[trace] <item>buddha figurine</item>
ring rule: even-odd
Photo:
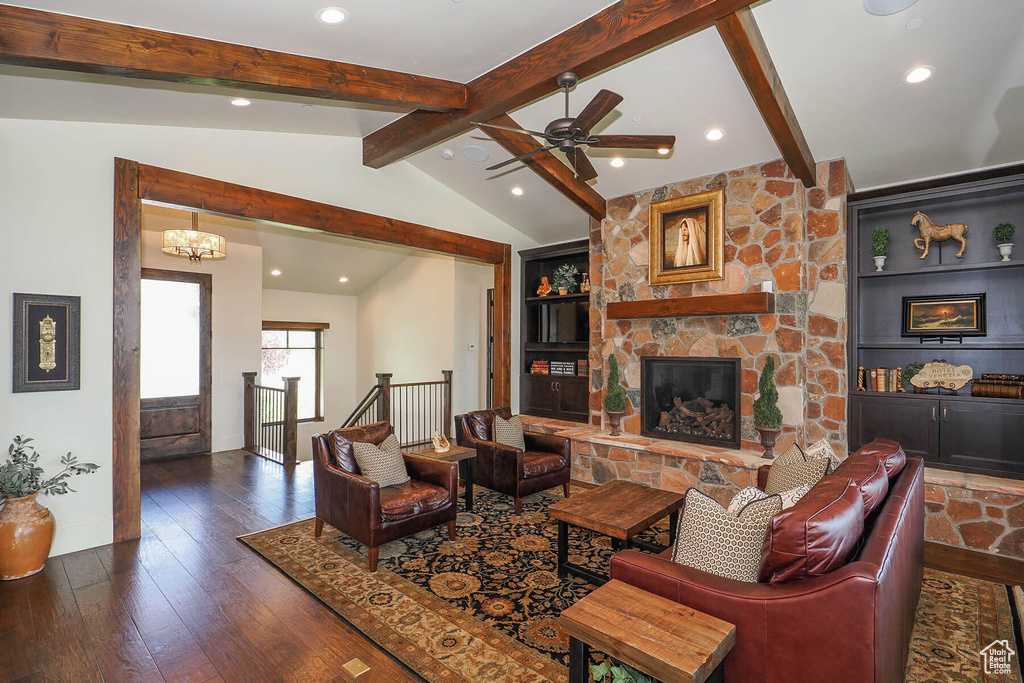
[[[552,287],[549,283],[547,276],[541,276],[541,283],[537,290],[538,296],[544,297],[550,294]]]

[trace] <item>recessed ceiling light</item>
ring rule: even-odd
[[[910,7],[915,4],[918,0],[863,0],[864,9],[870,14],[878,16],[892,15],[900,12]]]
[[[515,186],[510,189],[510,191],[513,195],[518,196],[522,196],[524,193],[524,189],[518,186]]]
[[[643,117],[642,115],[638,114],[632,116],[632,121],[634,122],[638,122],[642,121]]]
[[[917,84],[925,81],[932,77],[934,70],[932,66],[919,66],[910,70],[904,75],[903,80],[909,84]]]
[[[270,274],[273,276],[279,276],[281,275],[281,271],[278,269],[273,269]]]
[[[475,162],[483,162],[489,160],[489,153],[482,147],[475,145],[465,145],[461,150],[464,157]]]
[[[251,99],[240,97],[230,99],[230,104],[231,104],[237,107],[245,107],[251,105],[252,103]]]
[[[451,160],[455,157],[455,152],[451,149],[446,148],[442,150],[441,155],[442,159],[447,160]]]
[[[708,130],[705,134],[705,138],[710,141],[718,141],[724,137],[724,131],[718,128],[713,128]]]
[[[329,7],[319,10],[315,15],[317,20],[321,23],[332,25],[343,23],[349,18],[349,14],[346,10],[336,7]]]
[[[339,280],[340,283],[346,283],[348,280],[348,278],[346,277],[340,277]]]
[[[657,150],[658,154],[663,155],[665,155],[669,154],[670,150],[669,148],[662,147]]]
[[[919,29],[924,23],[924,19],[920,18],[916,18],[909,21],[906,25],[906,29],[911,31]]]
[[[624,166],[626,162],[622,157],[616,157],[611,159],[609,163],[612,167],[616,168],[620,168]]]

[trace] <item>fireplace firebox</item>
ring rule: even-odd
[[[642,357],[641,387],[642,403],[641,410],[643,435],[654,438],[678,440],[738,449],[741,447],[740,428],[740,395],[741,367],[739,358],[667,357]]]

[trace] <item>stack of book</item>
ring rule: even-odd
[[[583,377],[588,376],[588,360],[579,360],[576,362],[577,366],[577,375]]]
[[[550,374],[549,362],[544,360],[534,360],[531,365],[531,374]]]
[[[888,368],[872,368],[866,369],[859,366],[858,371],[860,375],[858,379],[858,388],[863,387],[863,390],[879,392],[900,392],[904,391],[902,384],[902,366],[894,369]]]
[[[983,397],[1024,399],[1024,375],[1016,374],[982,374],[980,378],[972,380],[971,395]]]
[[[553,360],[548,362],[550,370],[550,374],[555,375],[566,375],[571,376],[576,375],[577,370],[575,361],[557,361]]]

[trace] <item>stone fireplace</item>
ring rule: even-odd
[[[740,427],[741,364],[738,358],[649,357],[641,358],[641,432],[644,436],[735,448],[741,448]]]

